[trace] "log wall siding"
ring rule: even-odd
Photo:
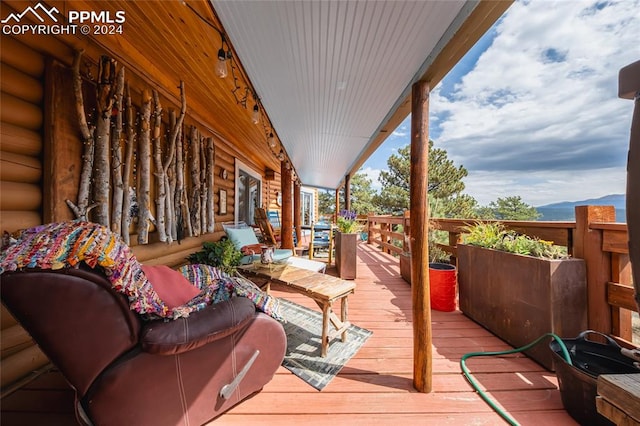
[[[45,59],[42,55],[11,37],[3,36],[0,63],[0,72],[2,76],[0,87],[0,232],[12,232],[43,223],[43,128],[44,118],[43,107],[44,97]],[[48,360],[29,336],[2,304],[0,315],[0,375],[2,387],[47,364]]]

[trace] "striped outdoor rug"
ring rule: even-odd
[[[352,325],[347,330],[347,341],[343,343],[338,336],[331,340],[326,358],[321,357],[321,342],[322,316],[321,312],[312,310],[284,299],[280,299],[282,313],[287,322],[283,324],[287,337],[287,351],[282,365],[306,382],[318,390],[322,390],[339,372],[348,361],[355,354],[371,335],[371,331]]]

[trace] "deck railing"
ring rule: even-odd
[[[631,313],[635,308],[629,256],[627,224],[615,222],[615,209],[610,206],[581,206],[576,208],[576,221],[557,222],[543,221],[500,221],[509,229],[545,240],[552,241],[557,245],[565,246],[571,256],[585,260],[587,271],[588,303],[588,325],[590,329],[617,336],[628,341],[632,340],[632,326]],[[403,216],[391,216],[369,215],[368,220],[368,243],[377,245],[382,251],[398,256],[403,276],[410,276],[409,262],[410,256],[410,214],[406,211]],[[477,220],[459,219],[434,219],[430,221],[431,228],[448,233],[448,244],[438,244],[439,248],[451,255],[451,263],[456,265],[457,244],[461,241],[468,225],[473,224]]]

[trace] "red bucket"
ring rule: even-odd
[[[430,294],[431,308],[439,311],[450,312],[456,310],[456,269],[453,265],[441,263],[429,263],[429,270]]]

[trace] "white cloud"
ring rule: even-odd
[[[371,179],[372,183],[372,188],[376,191],[380,191],[382,187],[378,179],[379,176],[381,171],[380,169],[376,169],[369,167],[363,167],[357,172],[367,175],[368,178]]]
[[[624,189],[624,175],[632,102],[617,99],[617,76],[620,68],[639,59],[638,36],[640,32],[640,1],[603,2],[567,1],[535,1],[514,3],[496,28],[496,36],[491,46],[481,55],[474,68],[456,84],[453,93],[443,96],[438,86],[432,93],[430,107],[433,116],[446,117],[437,124],[442,131],[435,144],[447,150],[451,159],[467,168],[471,178],[494,176],[497,180],[481,183],[468,182],[469,193],[478,199],[496,200],[489,194],[520,195],[531,204],[550,202],[557,199],[551,189],[568,195],[562,199],[581,199],[571,196],[572,191],[591,197],[601,189],[620,192],[620,184]],[[564,190],[553,184],[553,176],[562,176],[561,182],[574,190]],[[540,181],[532,187],[521,183],[532,176]],[[615,178],[605,185],[601,173]]]
[[[520,195],[525,203],[536,206],[565,201],[577,201],[604,196],[604,195],[624,193],[626,185],[626,172],[624,168],[608,168],[606,169],[570,171],[539,171],[523,174],[517,171],[488,171],[470,172],[468,177],[464,179],[466,188],[465,192],[472,195],[480,205],[487,205],[492,201],[510,196]],[[597,185],[592,184],[596,175]]]
[[[576,1],[516,0],[492,31],[493,41],[479,57],[476,64],[460,79],[461,66],[432,91],[430,98],[430,123],[436,147],[447,150],[449,158],[469,171],[465,190],[483,206],[501,197],[520,195],[526,203],[536,206],[562,201],[576,201],[626,191],[626,160],[633,103],[617,98],[618,70],[640,58],[640,0],[606,1]],[[384,168],[386,157],[400,146],[410,143],[410,120],[406,119],[371,160],[364,164],[376,185],[379,168]]]

